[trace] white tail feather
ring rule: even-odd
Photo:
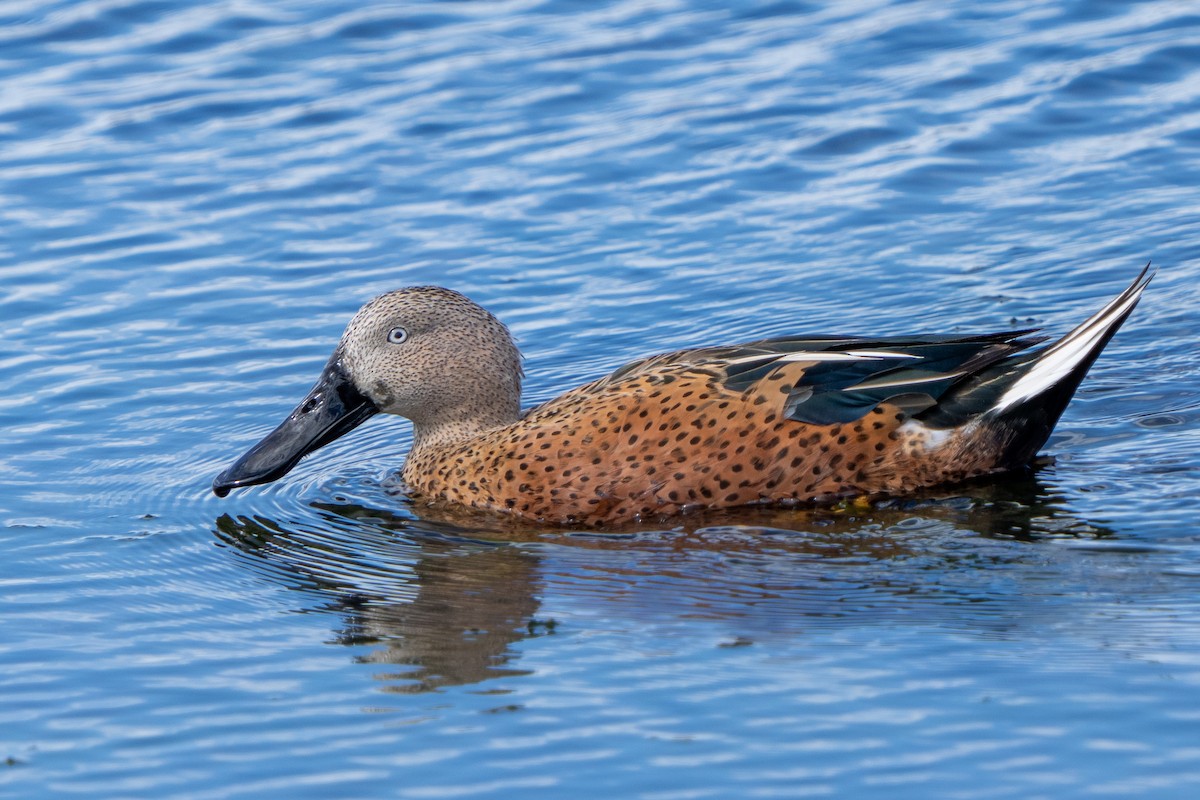
[[[1129,288],[1098,312],[1043,352],[1028,371],[1015,382],[998,400],[992,411],[998,413],[1020,403],[1028,401],[1049,390],[1073,371],[1077,365],[1094,353],[1102,339],[1132,311],[1153,275],[1147,267]]]

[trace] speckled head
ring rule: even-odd
[[[485,427],[517,420],[522,376],[520,356],[508,330],[496,317],[460,293],[440,287],[412,287],[384,294],[364,306],[349,323],[339,346],[344,367],[358,389],[383,412],[401,415],[415,422],[419,436],[431,434],[447,425]]]
[[[214,480],[213,490],[222,497],[233,488],[269,482],[285,475],[304,455],[340,437],[377,412],[397,414],[413,420],[416,447],[450,443],[518,420],[522,371],[518,351],[507,328],[489,312],[457,292],[438,287],[413,287],[384,294],[365,305],[352,319],[312,391],[278,427]]]

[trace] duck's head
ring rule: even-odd
[[[507,327],[487,311],[459,293],[439,287],[414,287],[388,293],[369,302],[353,317],[313,389],[284,422],[215,479],[212,490],[224,497],[231,489],[273,481],[288,473],[302,457],[345,434],[378,412],[401,415],[413,421],[417,445],[454,441],[496,426],[511,423],[519,417],[521,359]]]

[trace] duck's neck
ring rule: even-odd
[[[409,455],[410,460],[425,455],[430,455],[471,440],[495,429],[515,423],[519,418],[519,402],[483,410],[476,408],[461,414],[446,412],[431,420],[414,421],[414,442]]]

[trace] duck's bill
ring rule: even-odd
[[[377,406],[356,388],[340,362],[340,353],[335,353],[325,367],[315,386],[284,422],[218,476],[213,483],[213,492],[222,498],[235,488],[271,482],[288,473],[303,456],[339,438],[379,411]]]

